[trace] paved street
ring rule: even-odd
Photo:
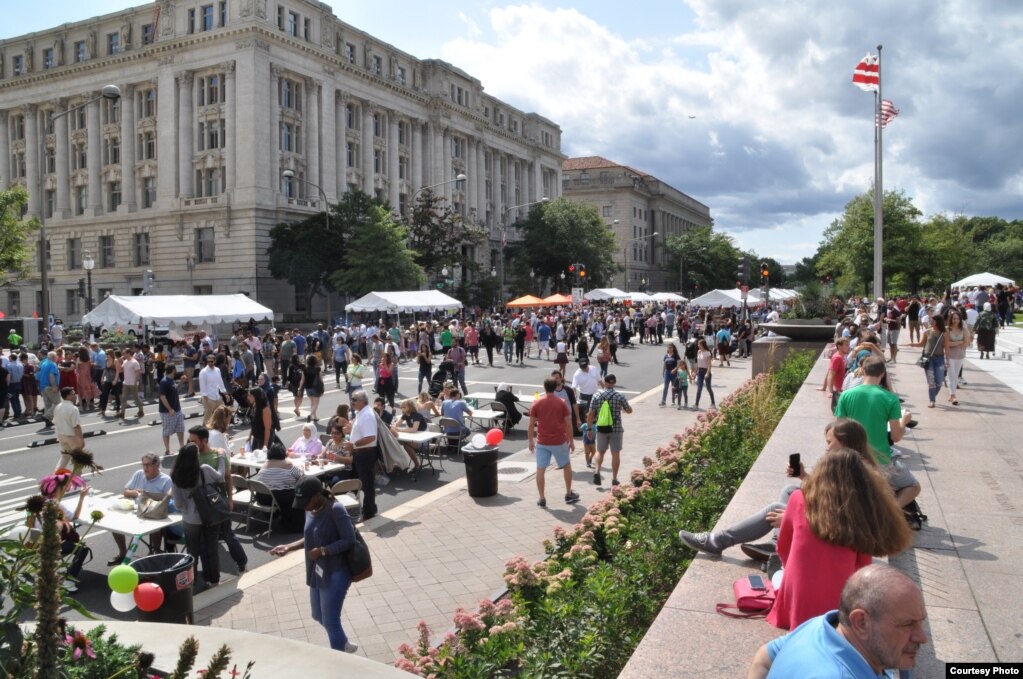
[[[89,480],[99,498],[118,495],[144,452],[163,452],[156,404],[146,405],[146,416],[140,421],[129,419],[125,423],[92,414],[83,415],[84,432],[103,431],[107,434],[86,438],[86,444],[106,471]],[[37,480],[52,471],[58,455],[56,444],[28,447],[54,436],[51,431],[41,432],[42,424],[34,423],[0,429],[0,526],[20,520],[21,514],[14,509],[35,491]],[[408,507],[445,492],[449,485],[464,477],[464,466],[459,460],[445,461],[435,477],[424,473],[416,482],[404,474],[400,474],[378,490],[377,501],[382,514]],[[100,615],[130,620],[132,615],[120,614],[110,609],[105,564],[115,553],[114,541],[103,531],[95,531],[86,538],[95,555],[83,572],[80,599],[88,609]],[[517,391],[530,394],[539,389],[543,379],[556,367],[550,361],[536,361],[535,357],[522,366],[505,366],[502,359],[496,359],[494,367],[469,367],[467,383],[471,391],[492,391],[500,382],[507,382]],[[638,346],[618,352],[622,365],[611,367],[618,377],[618,385],[630,398],[660,383],[660,360],[664,347]],[[276,529],[271,536],[246,533],[243,525],[236,525],[236,531],[250,559],[249,568],[253,570],[274,559],[267,553],[272,546],[295,538]],[[280,408],[283,421],[282,439],[289,445],[300,433],[304,418],[300,422],[291,415],[293,401],[289,393],[281,393]],[[525,425],[519,425],[500,446],[503,459],[514,461],[514,454],[525,448]],[[328,388],[319,408],[321,430],[342,397],[329,377],[325,382]],[[413,363],[406,363],[400,370],[400,386],[404,394],[413,395],[411,387],[417,371]],[[226,576],[235,573],[235,564],[222,547],[221,566]],[[186,416],[202,411],[198,399],[182,399]],[[198,417],[186,419],[186,429],[199,423]],[[243,440],[248,431],[234,432],[234,438]],[[723,378],[728,370],[715,374],[715,379]],[[569,364],[569,378],[576,365]],[[177,443],[172,436],[172,450]],[[309,412],[306,403],[302,414]]]

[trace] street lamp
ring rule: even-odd
[[[46,135],[45,128],[42,133],[38,133],[39,141],[38,167],[37,185],[40,202],[39,218],[40,222],[38,251],[40,255],[41,288],[42,304],[42,317],[46,326],[45,330],[49,333],[49,280],[48,263],[46,255],[46,247],[47,241],[45,219],[45,198],[43,189],[45,170],[45,153],[44,148]],[[99,95],[91,98],[73,107],[52,115],[49,119],[51,123],[83,108],[100,99],[118,100],[121,94],[120,89],[117,85],[110,84],[102,87]]]
[[[535,270],[531,270],[529,276],[530,276],[531,282],[530,288],[532,293],[533,290],[535,290]]]
[[[623,252],[625,267],[625,291],[629,293],[629,284],[628,269],[629,265],[628,252],[628,247],[631,243],[647,239],[658,236],[660,232],[653,232],[651,234],[634,238],[627,240],[623,248]]]
[[[323,201],[326,227],[328,233],[331,229],[330,218],[330,206],[324,191],[319,185],[301,177],[297,177],[293,170],[287,169],[282,172],[282,176],[289,179],[296,179],[317,189],[318,192]],[[331,297],[329,289],[326,292],[327,319],[329,324],[333,323],[331,307]]]
[[[505,296],[506,267],[504,250],[507,243],[507,216],[510,211],[542,203],[546,203],[550,200],[548,196],[544,196],[539,200],[530,202],[505,208],[502,213],[501,222],[501,263],[500,299],[503,303]]]
[[[409,205],[409,215],[411,219],[417,197],[424,191],[429,190],[452,183],[462,182],[467,180],[467,175],[463,173],[459,173],[454,178],[431,185],[421,187],[413,193]]]
[[[92,311],[92,272],[95,266],[95,262],[91,255],[87,251],[83,260],[83,267],[86,271],[87,285],[86,305],[88,313]]]
[[[188,294],[194,294],[194,280],[193,278],[195,266],[195,257],[193,252],[186,255],[186,266],[189,276],[190,289]]]

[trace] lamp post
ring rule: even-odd
[[[503,303],[505,296],[506,267],[504,250],[507,242],[507,216],[510,211],[550,201],[548,196],[544,196],[539,200],[530,202],[505,208],[502,213],[501,222],[501,262],[500,301]]]
[[[560,274],[561,284],[558,290],[559,294],[562,293],[562,287],[566,278],[566,274],[563,270]]]
[[[414,212],[414,207],[416,199],[423,191],[429,190],[452,183],[462,182],[467,180],[467,175],[461,172],[452,179],[447,180],[431,185],[421,187],[413,192],[409,205],[409,218],[411,219]]]
[[[629,267],[628,250],[629,244],[639,241],[658,236],[659,232],[656,231],[648,235],[634,238],[627,240],[623,249],[623,253],[625,265],[625,292],[629,292],[629,280],[628,271]]]
[[[331,227],[330,220],[330,206],[324,191],[319,185],[303,178],[297,177],[292,170],[287,169],[282,172],[283,177],[291,179],[295,179],[316,188],[323,201],[325,210],[324,209],[326,228],[329,233]],[[331,307],[331,297],[329,289],[325,291],[326,300],[328,325],[333,323]]]
[[[45,140],[46,134],[45,129],[39,134],[39,152],[38,156],[39,170],[37,178],[37,185],[41,208],[39,212],[40,225],[38,250],[40,261],[42,308],[42,317],[46,326],[45,331],[49,332],[49,280],[48,263],[46,255],[46,247],[47,241],[45,219],[45,198],[43,189],[45,170]],[[48,120],[52,123],[91,104],[100,99],[120,99],[120,88],[116,85],[109,84],[102,87],[100,94],[85,101],[73,107],[52,115]]]
[[[83,260],[83,267],[86,272],[87,285],[86,304],[87,313],[92,311],[93,302],[92,285],[92,272],[95,266],[95,262],[91,255],[87,251]]]
[[[190,289],[188,294],[194,294],[194,280],[193,278],[195,266],[195,258],[194,253],[189,253],[186,257],[186,266],[189,276]]]
[[[531,290],[531,294],[536,288],[535,287],[535,270],[531,270],[529,275],[531,280],[531,284],[530,286]]]

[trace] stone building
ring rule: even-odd
[[[680,271],[670,267],[664,244],[669,236],[679,236],[692,226],[713,226],[713,221],[707,206],[651,175],[599,156],[567,158],[562,164],[564,198],[594,206],[615,233],[618,245],[613,258],[624,270],[613,279],[614,286],[627,291],[638,291],[642,285],[653,291],[676,291],[688,295],[692,292],[684,287]]]
[[[272,279],[266,267],[270,228],[279,222],[306,218],[354,186],[384,198],[403,215],[420,188],[433,185],[465,219],[485,225],[492,241],[468,254],[489,270],[500,242],[500,227],[507,208],[561,193],[561,131],[555,123],[484,94],[481,81],[441,60],[420,60],[337,19],[326,4],[304,0],[160,0],[155,3],[0,41],[0,185],[23,184],[30,192],[29,215],[43,218],[47,229],[51,311],[73,323],[85,309],[77,288],[86,254],[94,260],[93,299],[97,303],[107,294],[140,294],[147,271],[153,272],[157,294],[225,294],[243,291],[288,317],[304,317],[326,308],[321,298],[311,310],[287,283]],[[0,305],[11,317],[42,309],[39,270],[26,280],[1,293]],[[97,96],[107,85],[117,85],[122,96],[114,100]]]

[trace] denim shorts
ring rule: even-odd
[[[552,457],[555,459],[557,468],[560,469],[568,465],[570,460],[568,443],[557,445],[550,445],[536,444],[536,461],[538,469],[546,469],[550,464]]]

